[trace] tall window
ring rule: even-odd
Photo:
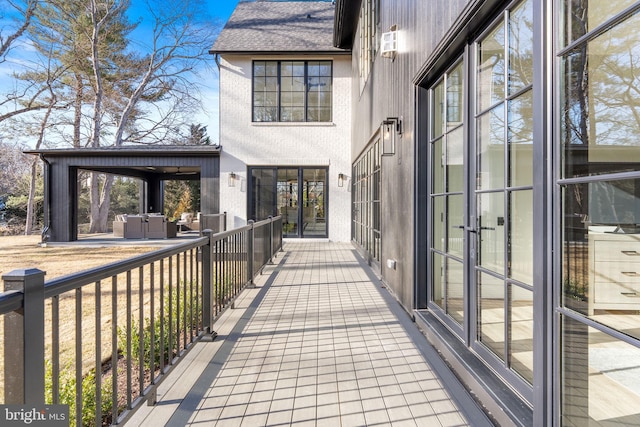
[[[560,61],[560,133],[561,157],[558,186],[562,208],[562,232],[560,246],[562,253],[562,274],[560,307],[562,402],[562,425],[640,425],[640,273],[640,103],[637,92],[640,87],[640,3],[628,0],[607,2],[592,1],[566,2],[560,16],[562,32],[558,49]]]
[[[463,122],[462,111],[463,89],[463,62],[459,62],[440,81],[432,90],[431,142],[432,150],[432,174],[431,202],[433,209],[433,244],[431,249],[433,266],[432,274],[434,286],[432,293],[433,301],[458,323],[462,322],[464,317],[462,272],[463,268],[462,252],[463,242],[464,195],[463,190]]]
[[[380,198],[381,176],[381,161],[380,142],[378,138],[371,146],[353,165],[353,220],[352,239],[376,261],[380,262],[380,245],[381,241],[380,226]]]
[[[359,52],[359,65],[360,89],[362,89],[368,77],[378,49],[378,33],[377,28],[379,21],[379,0],[363,0],[361,7],[359,22],[360,47]]]
[[[252,121],[257,122],[328,122],[332,120],[332,61],[253,61],[253,114]]]

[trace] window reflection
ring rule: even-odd
[[[432,255],[432,267],[433,294],[432,298],[434,303],[444,310],[445,308],[444,302],[445,288],[445,281],[446,283],[445,274],[446,269],[445,262],[445,258],[441,255],[434,252]]]
[[[504,145],[505,136],[504,121],[504,104],[501,104],[483,115],[478,119],[477,152],[478,163],[477,182],[477,186],[478,190],[504,188],[505,184],[504,167],[504,158],[505,154]]]
[[[534,325],[533,316],[533,292],[514,285],[510,285],[510,335],[509,333],[510,367],[531,384],[533,383],[533,329]]]
[[[563,47],[578,39],[635,3],[637,0],[609,0],[605,1],[599,0],[584,0],[582,1],[566,1],[562,3],[565,5],[563,14],[564,26],[564,42]]]
[[[477,80],[479,85],[478,96],[478,110],[482,111],[488,108],[494,104],[504,99],[505,67],[505,54],[504,23],[500,23],[479,45],[479,60]]]
[[[567,186],[563,194],[564,205],[563,284],[564,306],[588,316],[597,321],[640,339],[640,179],[575,184]]]
[[[532,84],[533,80],[533,24],[532,1],[524,2],[512,11],[509,22],[509,94],[511,95]]]
[[[611,426],[630,425],[640,425],[640,349],[567,317],[563,317],[562,330],[564,338],[562,346],[562,377],[564,385],[562,392],[562,425]]]
[[[477,199],[478,243],[478,265],[482,267],[500,274],[504,274],[504,255],[505,218],[504,193],[502,192],[487,193],[480,194]]]
[[[442,135],[444,131],[444,124],[443,126],[445,116],[444,111],[445,106],[444,93],[444,79],[432,90],[433,95],[432,98],[433,105],[431,109],[432,111],[432,115],[431,134],[431,138],[436,138]]]
[[[447,201],[446,219],[447,223],[447,247],[446,249],[449,254],[461,257],[463,256],[463,242],[464,236],[463,232],[464,216],[464,198],[462,194],[452,195],[446,197]]]
[[[529,90],[520,95],[516,98],[508,102],[508,133],[509,175],[508,177],[510,186],[528,186],[533,185],[533,91]]]
[[[461,124],[462,120],[463,96],[462,83],[463,85],[463,72],[462,63],[460,63],[451,71],[447,77],[447,115],[446,119],[447,123],[447,130],[452,128]]]
[[[510,193],[509,235],[508,240],[509,247],[508,276],[526,284],[533,285],[533,190],[519,190]]]
[[[562,136],[565,153],[563,173],[565,177],[571,177],[637,170],[640,164],[640,100],[637,90],[640,85],[640,32],[636,31],[640,24],[640,14],[635,14],[613,30],[606,33],[577,48],[564,58],[562,64],[562,73],[564,93],[562,123]]]
[[[447,287],[447,298],[446,302],[447,306],[447,313],[456,321],[461,324],[464,319],[463,283],[464,273],[463,264],[459,261],[448,258],[446,263],[447,269]]]
[[[478,340],[481,342],[501,359],[504,360],[505,326],[505,302],[504,281],[491,275],[483,273],[478,273],[478,288],[479,296],[478,303],[479,307],[478,332]]]

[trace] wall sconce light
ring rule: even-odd
[[[338,187],[343,187],[344,185],[344,181],[348,178],[345,174],[341,173],[339,173],[338,178]]]
[[[235,187],[235,182],[237,178],[237,176],[234,172],[230,172],[228,178],[228,186],[231,187]]]
[[[401,137],[402,135],[402,118],[394,117],[389,117],[383,120],[381,127],[382,139],[382,155],[391,155],[395,154],[396,136],[397,135]]]
[[[398,51],[398,36],[397,25],[393,24],[390,28],[388,32],[382,33],[381,40],[381,56],[389,59],[394,60]]]

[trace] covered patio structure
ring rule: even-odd
[[[78,171],[82,170],[137,178],[143,181],[140,197],[140,214],[162,212],[164,207],[163,182],[169,180],[200,180],[200,204],[201,214],[219,214],[219,166],[220,146],[161,145],[163,146],[129,146],[83,149],[52,149],[25,151],[26,154],[38,155],[44,164],[44,213],[45,223],[50,242],[66,242],[78,240]]]

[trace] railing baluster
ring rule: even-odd
[[[150,306],[149,308],[150,312],[150,384],[155,384],[155,291],[154,287],[155,283],[155,272],[154,265],[153,261],[150,265],[150,284],[149,282]]]
[[[52,303],[51,307],[52,313],[51,331],[52,337],[51,339],[52,343],[51,355],[52,395],[52,404],[60,404],[59,373],[60,375],[60,349],[59,342],[60,338],[59,323],[59,296],[54,296],[52,299]]]
[[[139,392],[142,397],[144,390],[144,284],[144,274],[143,267],[138,268],[138,289],[139,319],[138,332],[139,350],[138,359]]]
[[[112,424],[117,424],[118,416],[118,353],[117,332],[118,324],[117,320],[118,316],[117,306],[118,290],[118,284],[117,277],[115,274],[112,278],[112,304],[111,308],[112,314],[112,345],[111,368],[112,390]]]
[[[168,326],[168,338],[169,342],[168,349],[168,363],[173,365],[173,347],[174,343],[173,338],[173,326],[172,328],[173,320],[173,257],[169,257],[169,272],[168,295]]]
[[[183,289],[183,304],[182,308],[183,324],[183,342],[180,352],[187,346],[187,331],[188,327],[187,320],[187,279],[188,281],[187,272],[187,252],[183,252],[183,284],[182,282]]]
[[[196,283],[195,290],[196,293],[195,298],[195,319],[196,325],[195,323],[196,338],[198,333],[203,329],[204,325],[202,321],[202,302],[200,298],[201,292],[203,268],[203,262],[198,262],[198,259],[196,257],[195,268],[195,279]],[[200,248],[200,251],[203,251],[207,246]]]
[[[101,282],[97,281],[95,284],[95,347],[96,356],[95,361],[95,398],[96,406],[95,423],[96,427],[100,427],[102,423],[102,395],[101,391],[102,387],[102,380],[101,376],[102,368],[102,362],[101,358],[102,353],[101,348],[102,339],[101,328],[102,323],[101,320]]]
[[[194,252],[192,248],[189,253],[189,274],[190,278],[189,283],[189,343],[193,342],[193,321],[194,291],[194,279],[193,264]]]
[[[176,336],[176,356],[179,357],[180,353],[180,320],[181,322],[180,309],[181,302],[180,298],[181,294],[180,283],[181,282],[180,271],[181,266],[180,261],[180,254],[176,254],[176,320],[176,330],[175,328]]]
[[[82,336],[83,338],[82,329],[82,288],[78,288],[75,290],[76,298],[75,300],[76,304],[76,327],[75,372],[76,387],[75,394],[75,409],[76,407],[75,416],[76,422],[79,422],[76,420],[82,420],[82,411],[83,407],[82,402],[82,377],[83,365]]]
[[[161,375],[164,373],[165,365],[165,318],[164,305],[165,297],[164,290],[165,286],[164,281],[164,272],[165,266],[164,259],[160,259],[160,294],[159,298],[160,302],[160,347],[161,351],[160,356],[160,365],[159,367]]]
[[[127,407],[132,408],[132,389],[133,385],[132,372],[132,339],[131,335],[132,331],[132,274],[130,269],[126,273],[126,297],[127,303],[126,316],[126,320],[127,356]]]

